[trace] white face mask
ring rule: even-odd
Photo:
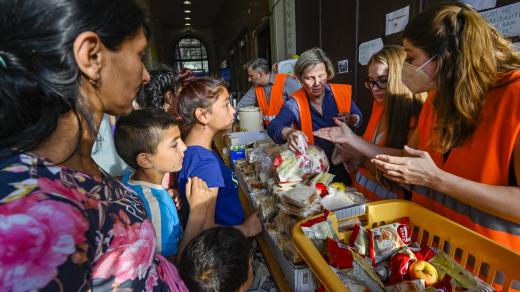
[[[422,68],[437,56],[433,56],[422,65],[418,67],[407,62],[404,62],[402,70],[402,74],[401,78],[403,83],[409,88],[412,93],[416,93],[425,92],[432,90],[435,86],[433,81],[428,74],[426,74]]]

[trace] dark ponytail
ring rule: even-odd
[[[0,58],[4,62],[0,62],[0,148],[9,147],[24,151],[34,148],[54,131],[62,114],[73,111],[86,121],[91,135],[96,134],[87,104],[79,91],[82,78],[73,53],[73,42],[81,32],[91,31],[96,33],[106,47],[112,50],[118,50],[123,41],[136,35],[142,27],[148,39],[150,33],[145,20],[144,11],[131,0],[3,0],[0,4]]]

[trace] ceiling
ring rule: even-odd
[[[185,0],[151,0],[151,11],[155,22],[160,23],[162,27],[175,29],[178,28],[184,28],[187,21],[185,18],[187,16],[191,17],[190,23],[192,27],[199,29],[213,28],[217,17],[223,4],[224,0],[188,0],[192,3],[189,5],[184,4]],[[191,10],[191,13],[185,13],[184,10]]]

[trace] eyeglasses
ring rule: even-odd
[[[365,87],[370,90],[375,86],[380,89],[386,89],[388,80],[376,80],[374,81],[369,79],[365,79],[364,82]]]

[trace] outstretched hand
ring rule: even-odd
[[[313,132],[315,136],[319,137],[323,139],[328,140],[334,143],[348,143],[355,134],[346,124],[337,118],[333,118],[335,123],[338,126],[334,127],[322,128],[318,130]]]
[[[428,152],[414,149],[404,145],[404,151],[407,156],[403,157],[384,155],[378,155],[370,161],[385,174],[383,175],[393,181],[403,184],[411,184],[430,187],[438,180],[442,172],[432,159]]]

